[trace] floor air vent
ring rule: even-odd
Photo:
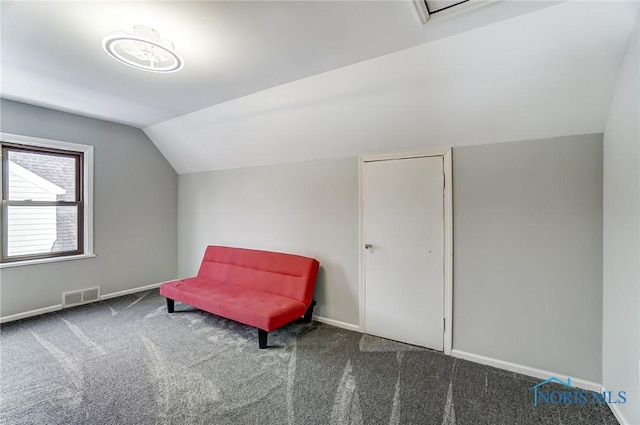
[[[66,292],[62,294],[62,307],[65,308],[83,304],[100,300],[100,288],[96,287],[76,291]]]

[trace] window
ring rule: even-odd
[[[469,0],[425,0],[429,13],[431,14],[443,11],[450,8],[463,3],[465,3]]]
[[[87,165],[92,165],[92,147],[48,140],[2,135],[0,141],[2,164],[2,225],[1,261],[3,266],[74,258],[92,253],[91,239],[90,206],[90,180]]]
[[[425,24],[429,20],[431,15],[436,15],[440,16],[447,15],[451,12],[461,11],[465,9],[469,10],[472,6],[474,7],[488,4],[488,1],[480,1],[472,2],[468,0],[413,0],[423,24]]]

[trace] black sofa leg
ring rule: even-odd
[[[268,332],[262,329],[258,329],[259,349],[263,349],[267,348],[267,342]]]
[[[316,302],[317,301],[313,300],[312,301],[304,315],[303,322],[306,323],[311,323],[312,321],[314,307],[316,304]]]
[[[167,309],[168,313],[174,313],[174,300],[172,299],[166,298],[167,305]]]

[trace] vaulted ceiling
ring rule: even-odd
[[[395,149],[409,149],[430,145],[482,143],[602,131],[625,46],[637,14],[638,2],[578,2],[504,1],[478,2],[458,12],[453,9],[422,24],[411,1],[309,1],[83,2],[0,2],[2,47],[1,97],[141,127],[179,173],[349,155]],[[112,31],[127,31],[139,24],[151,26],[172,42],[185,61],[184,69],[174,74],[152,74],[126,67],[103,53],[101,39]]]

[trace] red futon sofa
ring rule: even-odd
[[[174,301],[185,303],[202,310],[258,328],[259,349],[266,348],[268,333],[304,316],[305,322],[311,322],[315,301],[312,300],[319,264],[317,260],[297,255],[220,246],[208,246],[196,277],[168,282],[160,285],[160,294],[167,298],[167,308],[169,313],[174,313]]]

